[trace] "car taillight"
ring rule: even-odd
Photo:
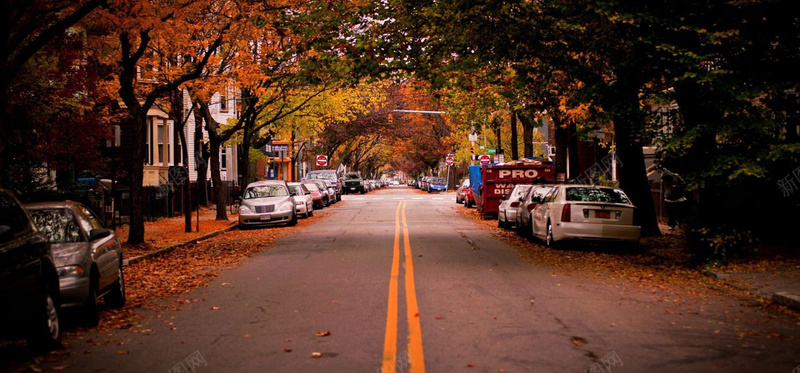
[[[532,203],[527,206],[527,211],[530,212],[536,207],[536,204]]]
[[[518,207],[520,204],[520,202],[512,202],[510,205],[510,207]]]
[[[561,220],[561,222],[570,222],[571,220],[571,204],[565,204],[562,209]]]

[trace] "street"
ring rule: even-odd
[[[282,238],[233,269],[224,271],[208,285],[178,297],[185,303],[179,311],[145,311],[137,334],[125,329],[114,334],[92,333],[64,339],[70,346],[70,356],[42,367],[43,371],[94,372],[352,372],[477,372],[792,372],[800,363],[800,326],[795,319],[778,312],[752,307],[720,294],[673,302],[659,301],[625,283],[611,284],[561,273],[546,265],[532,264],[522,259],[514,247],[458,212],[465,207],[453,203],[453,194],[423,194],[406,187],[392,187],[367,195],[346,195],[341,203],[327,210],[319,221]]]

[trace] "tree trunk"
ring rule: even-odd
[[[227,221],[227,201],[228,193],[226,185],[222,181],[220,173],[220,161],[219,157],[221,145],[220,141],[214,136],[210,136],[210,144],[211,176],[216,197],[216,220],[222,220]]]
[[[518,140],[517,121],[517,117],[516,112],[512,111],[510,117],[511,151],[511,156],[512,160],[517,160],[519,157]]]
[[[496,120],[494,121],[493,122],[493,127],[496,140],[496,154],[498,155],[503,153],[502,142],[502,127],[501,123],[497,120]]]
[[[195,118],[195,167],[197,174],[197,193],[198,207],[207,205],[208,201],[207,190],[206,186],[208,159],[204,150],[203,141],[203,134],[202,130],[203,126],[203,115],[199,108],[195,108],[194,114]]]
[[[523,128],[524,157],[528,158],[533,157],[533,140],[534,126],[532,118],[526,113],[517,113],[518,116]]]
[[[566,127],[562,122],[560,116],[554,114],[551,118],[555,133],[554,140],[556,153],[555,156],[555,173],[564,175],[566,181],[569,177],[568,176],[567,162],[568,154],[568,132]]]
[[[641,132],[644,126],[644,117],[641,110],[638,98],[638,88],[619,90],[616,96],[616,105],[620,105],[613,112],[613,119],[616,138],[616,145],[618,158],[621,165],[619,169],[619,176],[620,188],[624,190],[637,208],[637,216],[642,228],[643,237],[661,235],[656,216],[654,204],[646,172]]]
[[[143,204],[144,195],[143,180],[145,138],[147,121],[147,110],[139,106],[138,110],[131,108],[139,112],[135,116],[133,143],[130,166],[131,166],[130,174],[131,182],[131,211],[128,240],[127,242],[134,245],[144,243],[145,230],[144,227]]]

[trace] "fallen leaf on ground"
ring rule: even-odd
[[[322,357],[322,353],[320,352],[312,352],[311,357],[314,358],[318,358]]]
[[[322,331],[315,334],[317,335],[315,336],[320,337],[329,336],[332,334],[328,331]]]

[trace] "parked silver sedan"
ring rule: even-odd
[[[573,240],[584,240],[630,242],[638,242],[641,235],[641,227],[635,224],[634,219],[635,207],[623,191],[615,188],[589,185],[562,185],[556,187],[547,195],[542,203],[536,206],[532,214],[532,235],[543,239],[548,246],[553,246],[560,241]]]
[[[239,224],[240,228],[284,223],[290,226],[296,225],[297,221],[296,206],[296,202],[290,194],[289,188],[286,182],[281,180],[270,180],[250,183],[243,193],[242,200],[239,212]]]
[[[530,217],[533,210],[538,204],[542,202],[544,198],[554,187],[553,185],[540,184],[542,185],[534,185],[523,198],[518,207],[517,206],[516,222],[517,230],[520,235],[530,238],[532,232],[531,221]]]
[[[123,256],[121,245],[115,233],[105,227],[99,218],[85,206],[76,201],[34,203],[26,205],[33,221],[50,240],[54,259],[59,276],[62,307],[66,307],[80,309],[80,315],[88,325],[93,326],[98,324],[98,299],[103,298],[106,304],[112,307],[122,307],[126,300],[122,260]]]
[[[498,227],[509,229],[512,224],[516,224],[517,220],[517,209],[527,192],[531,189],[532,185],[528,184],[516,184],[509,194],[504,197],[498,207]]]
[[[296,183],[288,183],[290,190],[290,194],[294,197],[296,204],[296,213],[298,216],[302,216],[306,218],[313,216],[313,197],[311,193],[304,184],[298,182]]]

